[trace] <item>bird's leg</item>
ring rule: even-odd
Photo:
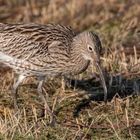
[[[15,110],[18,110],[17,99],[17,93],[19,84],[27,77],[23,75],[19,75],[19,76],[16,82],[14,83],[12,93],[13,94],[14,106]]]
[[[65,82],[65,77],[63,76],[62,75],[61,84],[62,93],[65,93],[65,85],[66,87]]]
[[[49,106],[43,94],[42,85],[43,87],[44,77],[39,77],[38,80],[39,78],[39,82],[37,90],[39,94],[39,96],[40,96],[42,101],[44,102],[45,110],[46,111],[45,114],[48,113],[49,113],[49,114],[51,118],[50,119],[50,123],[53,124],[54,122],[53,114],[52,111]]]

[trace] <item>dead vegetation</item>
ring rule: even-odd
[[[14,77],[12,70],[1,65],[0,82],[0,98],[0,139],[33,139],[66,140],[92,140],[96,139],[107,140],[119,139],[120,140],[129,139],[136,140],[140,139],[140,57],[140,4],[139,0],[119,0],[100,0],[96,1],[92,0],[88,1],[80,0],[81,1],[71,0],[26,0],[0,0],[0,22],[32,22],[43,23],[43,24],[52,22],[72,26],[76,31],[91,30],[96,31],[101,38],[104,49],[104,54],[102,57],[102,61],[106,71],[106,75],[109,92],[108,93],[108,103],[104,105],[103,98],[103,91],[99,83],[98,74],[96,72],[97,78],[93,78],[90,67],[84,74],[76,77],[77,80],[69,80],[65,90],[62,90],[61,85],[61,79],[49,80],[44,85],[44,93],[49,93],[49,104],[54,112],[56,117],[56,124],[54,128],[48,125],[48,116],[44,117],[42,113],[43,105],[40,101],[35,87],[37,82],[34,78],[27,79],[20,88],[18,101],[20,108],[20,112],[14,112],[13,107],[13,103],[10,90],[13,83]]]

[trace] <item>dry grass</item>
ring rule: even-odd
[[[71,26],[78,31],[87,30],[94,30],[100,35],[104,49],[104,54],[101,59],[106,70],[109,91],[108,96],[108,103],[104,105],[103,98],[103,91],[99,83],[99,80],[91,77],[91,67],[83,74],[76,77],[78,81],[71,80],[71,86],[66,86],[65,91],[61,87],[61,79],[47,81],[44,85],[44,93],[49,92],[49,104],[54,112],[56,117],[56,123],[55,127],[51,127],[48,122],[49,116],[44,117],[42,113],[43,105],[38,97],[36,90],[37,81],[32,78],[26,80],[19,90],[19,94],[18,103],[20,107],[20,112],[15,112],[13,108],[13,103],[10,90],[14,80],[13,71],[3,67],[1,68],[0,85],[1,92],[0,93],[0,139],[27,139],[70,140],[93,140],[97,139],[106,140],[115,140],[117,139],[122,140],[127,139],[136,140],[140,139],[140,76],[140,4],[139,0],[100,0],[96,1],[92,0],[88,1],[80,0],[81,1],[69,0],[39,0],[41,1],[31,0],[26,1],[22,0],[0,0],[0,22],[29,22],[48,23],[52,22]]]

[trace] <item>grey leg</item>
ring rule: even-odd
[[[65,77],[63,76],[62,75],[61,84],[62,91],[64,94],[65,90],[65,85],[66,87],[65,82]]]
[[[17,99],[17,92],[19,84],[23,82],[22,81],[27,77],[23,75],[19,75],[19,76],[16,83],[14,83],[13,88],[13,93],[12,91],[14,102],[14,107],[17,111],[18,110]]]
[[[45,77],[40,77],[38,78],[39,82],[38,87],[37,89],[42,101],[44,102],[45,110],[48,114],[49,113],[51,118],[50,119],[50,123],[53,124],[54,122],[53,118],[53,114],[44,96],[43,97],[43,93],[42,88]]]

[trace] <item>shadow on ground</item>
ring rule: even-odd
[[[124,98],[131,95],[140,95],[140,79],[138,78],[128,79],[122,76],[123,75],[120,75],[116,76],[111,76],[111,78],[108,78],[107,82],[106,80],[108,91],[107,101],[111,101],[113,98],[114,97]],[[84,91],[88,96],[88,98],[80,100],[80,101],[76,106],[73,113],[74,117],[77,117],[82,109],[88,106],[91,101],[95,101],[99,102],[104,101],[104,94],[102,86],[98,86],[101,85],[99,80],[95,80],[95,78],[91,78],[93,79],[83,80],[71,80],[71,86],[73,89],[76,84],[76,89],[81,90],[79,91]]]

